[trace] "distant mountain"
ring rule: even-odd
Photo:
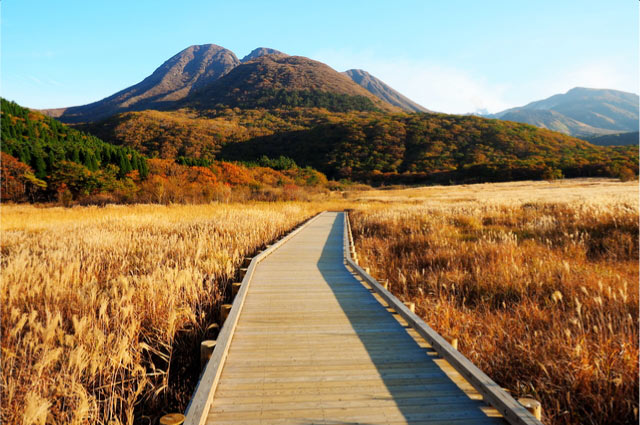
[[[240,63],[235,54],[229,50],[213,44],[189,46],[168,60],[141,82],[104,99],[87,105],[74,107],[44,110],[40,112],[69,123],[75,123],[99,120],[121,112],[136,110],[153,109],[162,109],[184,98],[191,92],[209,84],[226,74]]]
[[[586,140],[593,144],[603,146],[614,146],[635,145],[639,145],[640,141],[640,134],[637,130],[636,132],[619,133],[607,135],[603,135],[586,138]]]
[[[275,49],[274,49],[262,47],[254,49],[251,53],[242,58],[241,62],[243,63],[266,55],[272,54],[287,55]]]
[[[383,100],[391,104],[401,108],[406,111],[413,112],[430,112],[429,110],[418,104],[412,101],[366,71],[358,69],[351,69],[344,72],[350,78],[355,82],[366,89],[371,93]]]
[[[636,94],[613,90],[576,87],[566,93],[555,95],[543,100],[533,102],[521,107],[509,109],[489,116],[495,118],[526,123],[580,137],[635,131],[639,125],[639,118],[638,114],[639,98]]]
[[[323,63],[303,57],[268,54],[240,64],[223,77],[184,99],[184,105],[199,109],[213,109],[222,106],[248,108],[302,107],[321,107],[336,112],[342,112],[350,110],[381,110],[391,112],[399,112],[398,108],[382,100],[354,82],[347,76],[336,71]]]
[[[577,136],[582,136],[590,134],[606,134],[609,130],[602,129],[593,127],[584,123],[568,117],[560,113],[553,110],[540,110],[514,109],[501,115],[498,119],[526,123],[560,132],[565,134]]]

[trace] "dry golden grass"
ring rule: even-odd
[[[472,203],[549,202],[632,203],[638,203],[638,181],[623,182],[613,179],[597,178],[547,181],[526,181],[448,186],[435,186],[389,190],[374,190],[349,193],[348,198],[357,201],[382,201],[405,202],[428,201],[432,204]]]
[[[351,217],[359,259],[380,279],[388,279],[392,291],[402,299],[415,302],[419,314],[439,333],[459,339],[461,352],[499,383],[517,396],[531,395],[540,400],[545,411],[544,423],[553,424],[638,423],[638,218],[637,183],[633,189],[619,183],[611,188],[592,191],[580,187],[589,203],[558,197],[566,202],[521,202],[539,195],[525,188],[513,190],[514,184],[498,197],[499,201],[490,203],[485,191],[459,204],[451,200],[470,197],[468,187],[449,187],[438,202],[385,203],[357,208]],[[499,192],[499,185],[490,185],[486,190]],[[633,202],[618,202],[619,195]]]
[[[219,303],[228,299],[228,283],[234,280],[241,259],[321,209],[359,208],[352,218],[359,252],[377,277],[390,279],[396,295],[417,301],[421,314],[440,332],[458,337],[464,354],[517,395],[531,393],[543,400],[549,423],[597,423],[630,421],[637,407],[638,301],[638,230],[637,185],[601,180],[560,182],[510,183],[347,193],[346,197],[362,202],[287,203],[180,206],[153,205],[58,208],[2,205],[0,294],[2,330],[1,422],[21,424],[149,423],[162,412],[184,410],[198,375],[198,348],[208,325],[216,320]]]
[[[251,253],[318,211],[321,206],[310,204],[267,204],[174,206],[153,205],[39,209],[29,206],[2,206],[2,285],[0,295],[2,307],[2,422],[9,424],[72,424],[133,423],[135,414],[137,422],[145,423],[143,413],[172,407],[184,409],[194,385],[177,376],[190,370],[171,371],[169,366],[182,367],[172,359],[179,350],[188,357],[198,345],[207,325],[214,321],[218,304],[225,298],[226,285],[233,277],[243,257]]]

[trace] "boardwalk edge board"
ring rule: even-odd
[[[222,370],[245,299],[255,269],[258,264],[289,240],[313,222],[325,212],[325,210],[312,217],[258,255],[251,260],[239,290],[233,302],[231,310],[219,334],[215,348],[201,376],[193,396],[186,410],[184,425],[204,425],[207,417]]]
[[[453,348],[445,339],[424,322],[421,318],[411,311],[397,298],[387,290],[355,262],[351,255],[351,246],[354,246],[352,233],[348,216],[348,210],[344,213],[344,247],[343,251],[346,263],[359,275],[414,329],[427,341],[440,356],[446,360],[483,396],[484,400],[498,410],[510,424],[527,425],[542,425],[529,411],[506,392],[487,375],[478,368],[458,351]]]

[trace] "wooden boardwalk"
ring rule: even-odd
[[[505,423],[498,410],[483,403],[481,395],[411,327],[372,290],[371,286],[345,265],[343,213],[327,212],[315,219],[256,266],[235,323],[226,354],[220,361],[220,369],[211,394],[212,401],[200,420],[192,420],[187,413],[187,423],[230,424],[472,424]]]

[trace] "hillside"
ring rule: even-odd
[[[15,165],[22,170],[19,175],[3,175],[3,179],[13,178],[22,184],[23,191],[30,185],[40,190],[42,196],[49,196],[59,190],[66,188],[76,191],[84,190],[88,191],[106,189],[113,190],[125,184],[126,179],[132,172],[136,172],[136,178],[145,178],[148,173],[147,160],[131,147],[115,146],[105,142],[94,136],[71,128],[49,117],[22,107],[13,102],[1,98],[1,124],[2,152],[14,158],[25,166]],[[6,160],[12,162],[11,158],[2,157]]]
[[[239,161],[251,161],[266,156],[270,158],[285,156],[294,159],[297,164],[315,168],[335,179],[347,179],[377,183],[408,183],[464,181],[482,181],[589,176],[618,176],[623,168],[637,173],[638,147],[607,148],[596,146],[572,137],[524,124],[466,116],[438,114],[390,114],[379,112],[330,112],[324,109],[298,108],[237,110],[227,109],[215,115],[200,116],[184,111],[147,111],[124,114],[93,127],[107,140],[136,148],[148,155],[166,158],[185,157]]]
[[[404,110],[410,112],[430,112],[429,110],[418,104],[412,101],[366,71],[357,69],[352,69],[344,72],[348,77],[371,93],[383,100]]]
[[[638,174],[638,147],[607,148],[595,146],[578,139],[528,125],[481,118],[439,114],[405,115],[369,114],[365,116],[346,117],[343,121],[317,125],[308,130],[286,132],[258,138],[242,143],[229,143],[223,146],[220,154],[222,158],[231,160],[283,155],[289,156],[299,164],[311,166],[336,179],[344,178],[375,183],[464,182],[499,181],[529,179],[550,179],[562,177],[619,176],[623,170],[626,175]]]
[[[598,134],[607,134],[634,131],[638,129],[639,124],[638,111],[639,99],[636,94],[613,90],[576,87],[563,94],[558,94],[543,100],[532,102],[522,107],[509,109],[490,116],[491,117],[527,123],[576,136],[586,136]]]
[[[240,63],[233,52],[213,44],[207,44],[188,47],[168,60],[141,82],[104,99],[87,105],[47,110],[41,112],[67,123],[76,123],[94,121],[106,118],[117,113],[134,110],[155,109],[163,109],[171,107],[175,102],[184,98],[191,92],[207,85],[224,75]]]
[[[339,73],[323,63],[299,56],[276,55],[261,56],[239,65],[226,75],[208,86],[184,99],[183,105],[200,110],[217,109],[228,107],[238,107],[246,109],[284,107],[322,107],[332,111],[363,110],[370,110],[396,111],[400,109],[383,101],[355,83],[345,75]]]
[[[260,158],[245,165],[213,160],[213,154],[189,151],[181,153],[173,149],[168,159],[146,158],[132,146],[116,146],[61,123],[54,119],[2,99],[1,104],[2,115],[1,120],[2,151],[0,155],[1,179],[0,193],[3,201],[57,201],[69,206],[73,203],[140,202],[209,202],[213,200],[250,199],[266,200],[289,199],[305,199],[315,192],[323,190],[328,183],[325,176],[313,169],[299,167],[289,158]],[[176,117],[168,127],[192,131],[191,125],[180,127],[181,117]],[[218,135],[222,127],[211,127],[204,130],[205,135]],[[162,149],[172,149],[172,143],[160,145]],[[164,117],[151,122],[157,124],[167,121]],[[127,112],[125,116],[134,116],[139,112]],[[157,111],[144,111],[151,114],[164,114]],[[141,143],[140,147],[148,151],[147,144]],[[139,125],[141,121],[133,120],[134,125]],[[159,134],[167,134],[160,129]],[[151,124],[144,132],[151,129]]]
[[[294,112],[277,114],[264,110],[238,110],[227,109],[215,116],[200,116],[186,110],[170,111],[138,111],[119,114],[99,123],[93,123],[80,127],[103,139],[114,143],[131,147],[150,157],[173,159],[181,156],[198,159],[214,160],[223,144],[233,142],[239,142],[266,135],[271,135],[278,132],[304,129],[311,118],[297,119],[292,116]]]
[[[514,109],[501,115],[499,119],[507,121],[511,121],[525,123],[533,125],[537,127],[544,128],[570,135],[581,136],[599,134],[606,134],[610,131],[613,131],[594,127],[568,117],[554,110],[540,110]]]
[[[639,146],[639,141],[640,135],[638,131],[633,132],[619,133],[614,134],[597,136],[592,137],[585,139],[594,145],[607,146],[623,146],[628,145]]]

